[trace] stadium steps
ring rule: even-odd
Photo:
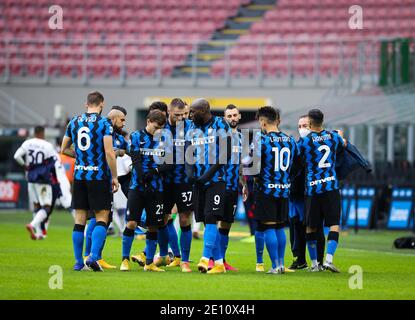
[[[213,62],[224,58],[226,49],[229,46],[234,46],[240,36],[248,33],[252,24],[262,19],[266,11],[274,8],[277,0],[253,0],[248,3],[240,7],[236,16],[229,18],[226,22],[224,28],[216,31],[212,37],[211,41],[205,44],[199,45],[196,56],[196,72],[198,77],[209,77],[211,68]],[[193,71],[192,67],[194,56],[194,52],[188,55],[184,64],[175,68],[172,74],[173,77],[182,77],[191,76]]]

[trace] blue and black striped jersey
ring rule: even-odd
[[[257,186],[259,191],[263,192],[264,194],[279,198],[288,198],[291,186],[290,172],[293,165],[294,160],[298,155],[298,149],[294,138],[282,132],[271,132],[267,134],[262,133],[256,137],[254,146],[256,154],[261,160],[261,168],[258,176],[259,182]]]
[[[298,143],[298,147],[304,161],[306,172],[306,183],[305,194],[308,196],[319,194],[334,190],[339,189],[339,182],[337,178],[335,167],[336,161],[336,154],[344,145],[344,141],[337,132],[324,130],[320,132],[311,132],[305,137],[300,139]]]
[[[114,132],[113,137],[113,146],[116,151],[116,149],[127,150],[128,146],[128,144],[124,137],[120,134]]]
[[[192,124],[192,122],[186,119],[175,124],[177,125],[171,125],[168,121],[163,129],[170,131],[173,141],[173,157],[174,169],[166,173],[165,178],[165,182],[168,183],[180,184],[189,182],[186,174],[185,167],[185,151],[186,135],[188,131]]]
[[[65,135],[71,139],[75,148],[75,155],[76,159],[74,173],[74,179],[91,181],[96,180],[107,180],[111,178],[110,170],[106,160],[104,145],[103,141],[105,136],[112,136],[113,132],[112,124],[110,120],[95,113],[85,113],[75,117],[69,122]]]
[[[226,190],[237,191],[238,189],[241,158],[242,153],[243,137],[241,132],[238,128],[238,130],[232,132],[232,149],[231,158],[225,168],[226,182]]]
[[[206,182],[205,185],[209,185],[212,183],[216,183],[221,181],[225,181],[225,166],[227,162],[227,150],[226,145],[228,134],[230,130],[229,124],[221,117],[213,116],[210,120],[202,126],[198,126],[193,122],[187,134],[186,140],[190,142],[191,146],[194,150],[195,161],[194,168],[195,168],[194,173],[195,178],[201,178],[214,164],[223,164],[215,173],[210,181]],[[221,140],[225,144],[221,146]]]
[[[162,162],[161,158],[165,157],[166,150],[165,149],[165,143],[159,139],[155,139],[146,129],[143,129],[132,133],[128,148],[129,154],[138,153],[141,159],[141,167],[143,174],[158,167]],[[144,191],[144,185],[139,180],[137,170],[133,164],[132,176],[130,185],[130,189],[137,189],[140,191]],[[162,179],[160,175],[153,175],[152,179],[150,183],[152,190],[161,192],[163,189]]]

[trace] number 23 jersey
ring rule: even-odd
[[[107,165],[104,146],[104,136],[113,136],[113,128],[110,120],[95,113],[85,113],[73,118],[69,123],[65,135],[71,139],[75,148],[75,154],[76,160],[74,174],[74,179],[91,181],[98,180],[109,180],[111,176],[108,164]]]

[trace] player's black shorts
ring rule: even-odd
[[[126,174],[128,175],[119,176],[118,178],[120,186],[122,191],[126,198],[127,196],[128,198],[129,189],[131,178],[131,173]]]
[[[305,210],[306,226],[314,228],[320,228],[324,222],[324,226],[340,225],[341,207],[341,199],[339,190],[335,190],[327,192],[320,194],[316,194],[312,196],[307,196],[305,200]]]
[[[108,180],[97,180],[93,181],[81,180],[75,180],[73,186],[72,208],[74,209],[99,211],[102,210],[111,210],[112,206],[113,196],[111,186],[111,182]]]
[[[233,223],[234,221],[236,211],[238,202],[238,191],[226,190],[225,196],[224,211],[223,218],[220,220],[229,223]]]
[[[138,189],[134,189],[129,191],[127,205],[129,212],[128,211],[127,221],[135,221],[140,224],[142,214],[144,208],[146,212],[146,226],[159,226],[164,224],[164,216],[163,193],[161,192],[139,191]]]
[[[225,182],[219,182],[217,183],[213,183],[206,187],[206,186],[200,188],[196,187],[193,191],[193,198],[195,217],[196,222],[205,222],[205,218],[209,215],[213,215],[217,216],[217,220],[223,220],[226,186]]]
[[[262,192],[258,191],[255,198],[255,206],[254,217],[256,220],[263,221],[276,222],[285,223],[288,221],[289,203],[288,198],[276,197],[271,196],[267,195]]]
[[[164,184],[163,186],[164,192],[163,190],[164,204],[164,210],[166,214],[170,214],[175,204],[179,213],[189,211],[193,211],[193,189],[191,185],[183,183],[185,184]]]

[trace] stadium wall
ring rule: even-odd
[[[63,106],[65,115],[70,116],[82,112],[88,92],[95,90],[101,91],[105,98],[106,111],[111,105],[118,105],[125,106],[130,113],[127,122],[126,130],[134,130],[137,122],[137,114],[136,110],[145,109],[144,101],[148,97],[158,97],[162,96],[175,97],[239,97],[258,97],[270,99],[273,106],[280,108],[283,115],[303,114],[309,107],[320,103],[327,89],[311,88],[260,88],[256,87],[240,88],[232,88],[220,87],[216,88],[170,87],[130,87],[108,86],[51,86],[29,85],[0,85],[0,89],[7,93],[34,110],[47,120],[49,124],[54,124],[54,106],[58,104]],[[253,111],[260,106],[252,106]]]

